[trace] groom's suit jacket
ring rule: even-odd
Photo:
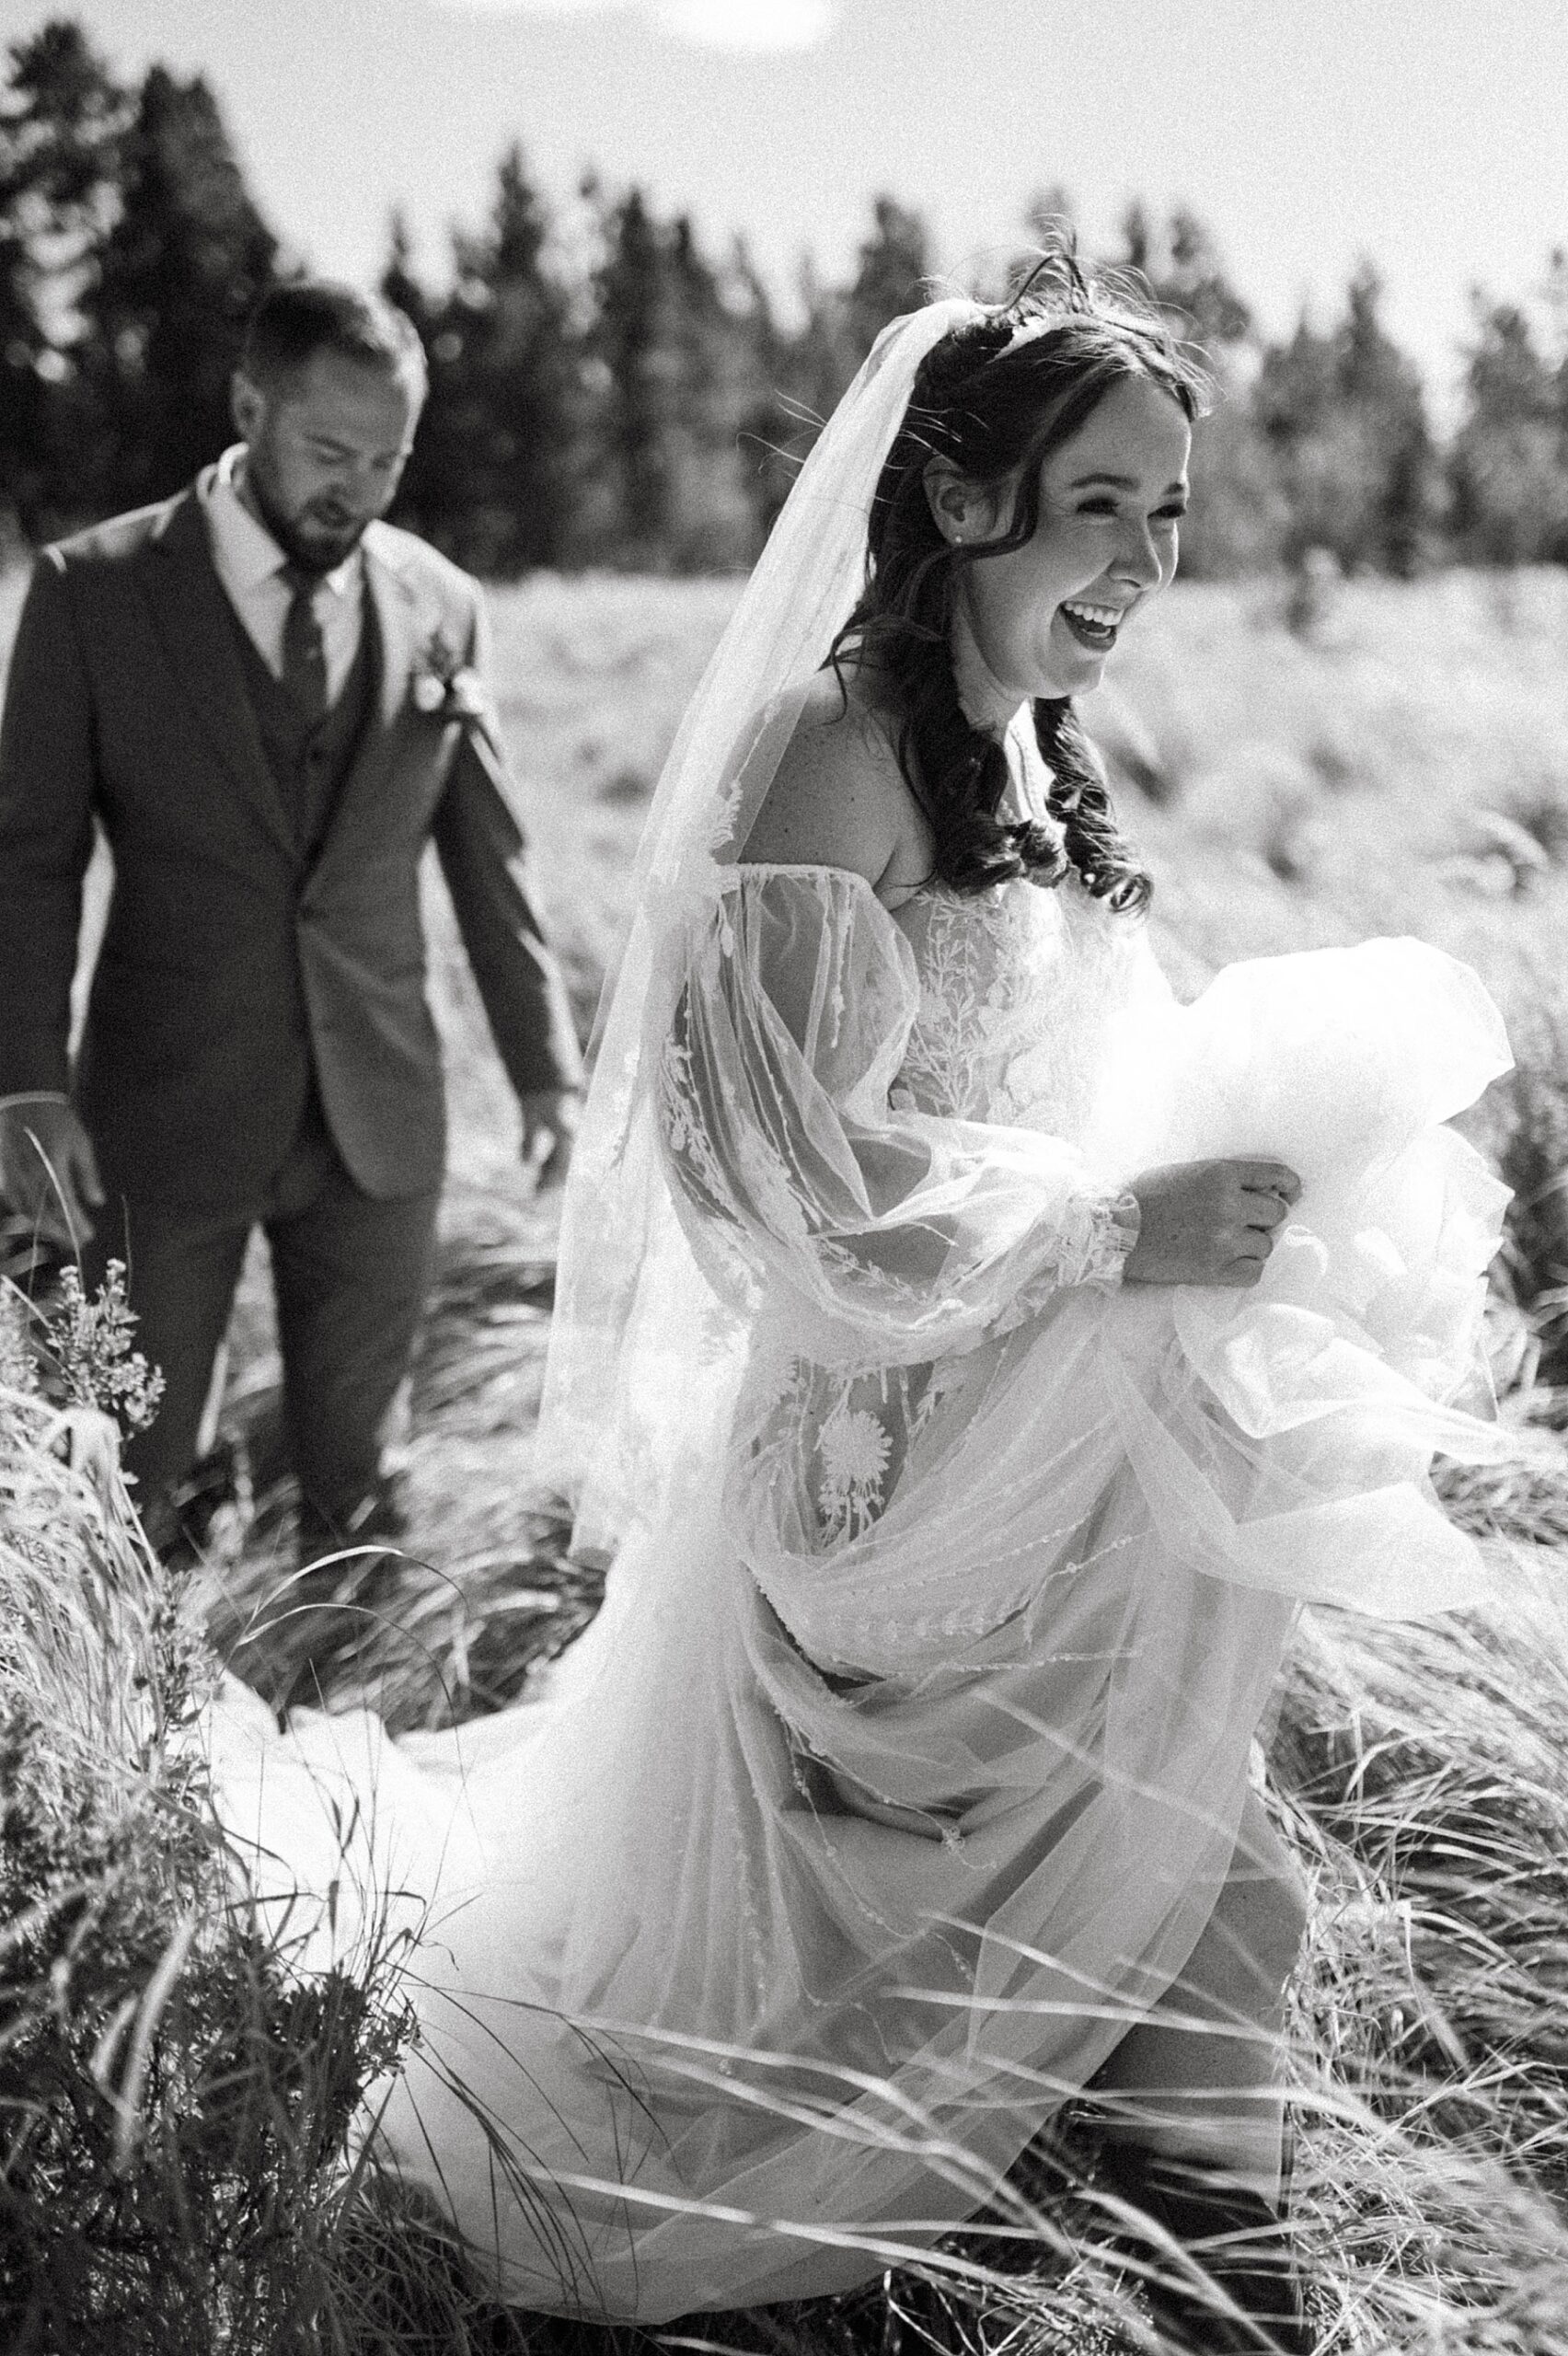
[[[423,844],[432,837],[501,1057],[519,1092],[573,1083],[582,1071],[565,994],[524,889],[522,835],[510,806],[489,706],[477,720],[442,701],[442,676],[482,662],[483,610],[471,580],[415,537],[378,523],[364,535],[364,714],[313,849],[287,803],[263,738],[238,620],[218,581],[199,496],[192,492],[111,521],[41,552],[17,630],[0,733],[0,1095],[73,1088],[112,1196],[167,1211],[249,1213],[293,1141],[313,1080],[340,1157],[362,1190],[379,1198],[421,1193],[439,1182],[445,1145],[438,1042],[426,1000],[418,872]],[[95,816],[113,851],[115,884],[75,1076],[67,1068],[70,992]]]

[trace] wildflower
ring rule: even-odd
[[[133,1345],[132,1336],[136,1319],[126,1300],[123,1263],[110,1261],[102,1285],[94,1299],[87,1299],[78,1268],[68,1265],[62,1273],[59,1301],[42,1321],[41,1341],[70,1404],[110,1414],[129,1431],[142,1430],[152,1419],[163,1392],[164,1379]]]

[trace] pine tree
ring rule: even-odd
[[[1299,563],[1310,548],[1326,549],[1348,570],[1378,570],[1408,576],[1424,560],[1432,537],[1434,456],[1419,375],[1385,332],[1379,318],[1380,282],[1367,266],[1351,283],[1343,321],[1325,336],[1303,318],[1289,343],[1267,351],[1254,390],[1253,412],[1269,445],[1290,518],[1281,549],[1287,562]]]
[[[759,542],[765,539],[820,431],[853,375],[857,364],[845,326],[844,293],[824,283],[809,252],[801,260],[797,286],[801,325],[790,330],[779,327],[765,299],[754,312],[753,395],[742,434],[748,459],[746,479]]]
[[[602,258],[593,278],[594,318],[590,342],[602,373],[600,438],[605,464],[600,488],[614,499],[614,522],[607,526],[619,542],[623,562],[658,567],[666,558],[674,518],[670,439],[674,367],[669,345],[670,293],[663,242],[641,190],[635,186],[604,210],[601,219]]]
[[[105,439],[95,493],[100,508],[133,504],[169,494],[221,449],[229,433],[228,387],[247,318],[276,271],[279,245],[248,194],[213,95],[202,76],[182,84],[160,65],[152,67],[142,87],[135,116],[121,145],[119,216],[102,242],[84,306],[95,356],[90,376]]]
[[[749,561],[759,542],[755,447],[766,433],[767,403],[758,400],[758,353],[768,326],[755,306],[755,278],[744,262],[720,271],[704,256],[689,218],[661,225],[635,187],[612,203],[600,205],[601,260],[593,276],[590,349],[600,380],[591,479],[604,499],[594,532],[621,563],[690,571],[728,569]]]
[[[873,200],[871,227],[858,248],[853,278],[842,288],[823,280],[810,254],[802,259],[798,286],[802,325],[791,334],[756,340],[754,351],[767,371],[761,398],[755,405],[758,464],[752,484],[762,531],[769,526],[812,445],[883,327],[894,318],[925,306],[933,267],[928,229],[921,216],[883,193]]]
[[[873,200],[873,229],[859,246],[855,277],[846,295],[845,320],[849,350],[857,368],[883,327],[894,318],[923,306],[928,296],[933,266],[928,231],[922,216],[884,194]]]
[[[782,356],[784,373],[781,387],[805,431],[802,453],[829,417],[859,363],[847,329],[845,293],[822,280],[811,255],[803,258],[799,277],[799,296],[803,318],[801,329],[788,342]]]
[[[113,218],[120,142],[130,110],[132,95],[118,86],[76,24],[57,18],[10,48],[10,70],[0,110],[0,539],[14,528],[34,540],[82,519],[91,507],[82,471],[89,438],[79,376],[80,299],[95,248]]]
[[[386,299],[402,310],[415,327],[428,351],[433,335],[436,306],[415,272],[411,231],[401,207],[394,207],[388,220],[387,253],[378,287]]]
[[[411,230],[402,208],[395,206],[389,214],[386,255],[378,282],[378,291],[410,320],[424,348],[429,372],[429,394],[392,513],[392,519],[429,538],[461,563],[469,557],[448,465],[452,404],[449,380],[451,361],[459,354],[456,340],[444,320],[447,305],[426,287],[416,271]]]
[[[1216,366],[1223,366],[1226,355],[1246,343],[1253,333],[1251,308],[1228,281],[1216,244],[1205,225],[1190,210],[1178,206],[1170,215],[1162,237],[1156,240],[1134,219],[1140,208],[1135,207],[1128,217],[1128,264],[1146,274],[1157,303],[1179,315],[1184,335],[1201,346]],[[1135,230],[1144,237],[1144,258],[1136,259],[1130,248]]]
[[[673,560],[682,571],[725,571],[749,566],[761,548],[755,489],[755,435],[758,357],[769,335],[770,315],[744,256],[732,254],[727,265],[716,266],[703,254],[689,217],[675,220],[669,236],[672,321],[679,403],[674,440],[678,529]]]
[[[1419,373],[1383,329],[1379,315],[1382,289],[1378,274],[1367,264],[1351,281],[1340,344],[1339,383],[1343,400],[1353,410],[1368,451],[1368,470],[1377,481],[1366,560],[1401,577],[1411,577],[1424,560],[1432,519],[1435,456]]]
[[[399,512],[459,560],[487,574],[509,577],[566,558],[572,547],[574,446],[580,424],[581,389],[569,292],[549,266],[549,216],[529,177],[521,149],[514,144],[499,164],[490,221],[478,237],[459,232],[454,239],[455,282],[444,301],[433,302],[412,275],[406,232],[397,221],[383,290],[409,312],[426,344],[431,371],[430,398],[405,481]]]
[[[1536,561],[1568,562],[1568,345],[1556,362],[1539,347],[1528,313],[1516,305],[1490,303],[1478,293],[1474,300],[1475,331],[1466,371],[1464,412],[1447,457],[1451,533],[1458,552],[1471,561],[1499,564]]]
[[[736,438],[742,484],[751,511],[754,549],[760,550],[792,483],[798,462],[791,450],[801,433],[803,420],[785,391],[790,376],[793,341],[780,326],[767,289],[755,268],[744,240],[737,237],[732,251],[730,271],[736,310],[744,322],[744,346],[738,364]]]

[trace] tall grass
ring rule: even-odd
[[[192,1725],[216,1669],[183,1588],[150,1555],[119,1471],[113,1410],[139,1413],[149,1389],[112,1294],[96,1308],[72,1290],[40,1328],[12,1288],[0,1296],[0,2342],[7,2350],[191,2356],[348,2346],[351,2306],[336,2256],[352,2195],[349,2132],[363,2088],[392,2063],[409,2027],[389,1953],[369,1953],[360,1969],[306,1981],[293,1973],[282,1941],[259,1928],[217,1836]]]

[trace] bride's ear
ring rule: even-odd
[[[950,544],[958,545],[970,540],[983,540],[995,537],[997,499],[995,492],[982,489],[960,473],[950,459],[932,456],[923,471],[923,484],[929,510],[940,532]]]

